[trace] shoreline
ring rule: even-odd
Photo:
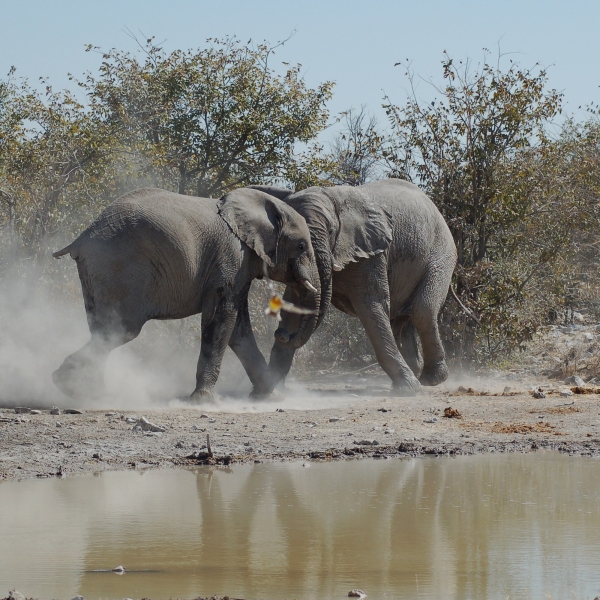
[[[493,452],[528,452],[539,448],[579,455],[600,456],[600,395],[594,387],[567,397],[559,395],[567,387],[557,382],[546,382],[542,387],[546,397],[534,399],[526,383],[500,379],[472,382],[469,387],[446,383],[413,397],[393,397],[384,377],[345,377],[344,382],[332,382],[330,377],[296,386],[273,400],[256,402],[246,399],[224,398],[220,403],[201,406],[189,406],[179,401],[171,401],[169,406],[131,409],[80,409],[82,413],[51,415],[46,408],[38,414],[16,414],[14,408],[0,408],[0,481],[67,476],[111,470],[184,467],[200,464],[227,464],[295,460],[335,460],[449,455],[456,456]],[[206,446],[207,433],[210,437],[212,458]]]

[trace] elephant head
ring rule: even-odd
[[[331,302],[332,288],[332,271],[341,271],[349,263],[384,252],[392,241],[392,231],[389,218],[381,207],[371,202],[356,188],[345,186],[339,186],[327,188],[313,187],[295,193],[279,188],[254,186],[280,199],[304,217],[309,229],[319,274],[321,297],[317,322],[315,328],[319,325]],[[271,366],[276,379],[284,378],[291,364],[292,348],[300,347],[294,342],[297,323],[296,315],[285,315],[275,335],[276,341],[271,354]],[[302,305],[301,299],[296,299],[296,303]]]
[[[237,237],[256,253],[260,259],[266,263],[269,278],[287,284],[286,299],[290,299],[295,304],[316,312],[321,304],[320,279],[309,231],[304,218],[289,206],[275,197],[256,189],[242,188],[225,195],[219,202],[219,213]],[[294,341],[299,348],[309,339],[317,324],[318,314],[305,314],[295,320]]]

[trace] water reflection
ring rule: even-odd
[[[468,598],[593,597],[600,593],[600,461],[550,454],[465,457],[456,459],[370,460],[303,466],[297,463],[264,464],[217,470],[108,473],[95,477],[0,484],[0,593],[13,587],[30,596],[67,599],[79,593],[88,598],[192,597],[218,593],[250,598],[343,598],[351,588],[361,587],[373,598]],[[122,565],[134,571],[122,574],[91,572]]]

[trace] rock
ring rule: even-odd
[[[26,600],[25,596],[19,592],[14,589],[8,592],[8,599],[6,600]]]
[[[203,412],[200,416],[200,418],[207,418],[207,419],[209,418],[208,414],[204,413]]]
[[[593,336],[590,332],[586,332],[585,334],[584,332],[584,337],[587,341],[591,341],[593,340]]]
[[[123,573],[127,570],[121,565],[120,565],[117,567],[112,569],[112,572]]]
[[[134,429],[138,428],[146,432],[150,432],[161,433],[166,431],[166,429],[160,426],[156,425],[149,421],[146,417],[142,416],[138,420],[134,428]]]
[[[446,408],[445,407],[443,416],[446,418],[453,418],[462,419],[462,415],[461,414],[458,410],[453,408],[450,406]]]
[[[376,440],[368,440],[364,439],[366,440],[356,441],[356,439],[353,443],[357,445],[370,445],[372,446],[379,445],[379,442]]]
[[[422,422],[430,424],[435,423],[438,421],[437,417],[433,416],[435,417],[431,417],[426,419]]]
[[[573,320],[574,321],[578,323],[582,323],[584,322],[584,318],[582,314],[578,312],[574,311],[572,314]]]
[[[503,392],[505,394],[507,394],[511,392],[512,388],[511,386],[505,386]]]
[[[565,384],[570,385],[579,386],[583,386],[586,384],[585,383],[582,378],[576,375],[572,375],[574,376],[567,377],[564,382]]]
[[[384,434],[391,434],[395,433],[395,429],[391,428],[387,428],[384,430]]]
[[[62,423],[59,421],[56,422],[56,427],[58,428],[62,428],[63,424],[62,426]]]
[[[84,596],[78,595],[74,597],[70,600],[85,600]]]
[[[51,406],[50,413],[52,415],[58,415],[60,414],[60,410],[58,407],[54,406],[52,408]]]
[[[42,414],[41,410],[35,410],[35,409],[30,411],[30,414],[34,415],[38,415]]]
[[[276,412],[280,412],[281,413],[285,412],[285,409],[279,408],[278,409],[277,407]]]
[[[178,441],[175,445],[176,448],[184,448],[185,446],[185,442],[183,441]]]
[[[348,592],[348,597],[353,597],[362,598],[366,597],[366,593],[359,589],[355,589]]]
[[[215,423],[216,421],[217,420],[213,418],[209,418],[208,422],[211,423]]]
[[[16,414],[30,414],[32,411],[32,409],[27,407],[16,407],[15,406],[14,411]]]
[[[116,415],[116,413],[114,412],[109,412],[105,413],[106,418],[107,417],[111,417]]]
[[[384,413],[391,412],[391,409],[383,408],[378,408],[377,411]]]
[[[345,421],[345,418],[343,417],[333,417],[329,419],[329,422],[334,423],[332,422]]]
[[[532,394],[535,399],[541,399],[546,398],[546,394],[540,389],[536,389]]]
[[[133,424],[137,422],[137,421],[138,420],[133,417],[129,417],[125,419],[125,422],[128,424]]]
[[[572,391],[569,389],[561,389],[560,392],[560,396],[563,397],[568,397],[573,395],[573,391]]]
[[[73,414],[78,415],[83,414],[83,411],[76,409],[70,408],[72,409],[66,409],[62,412],[65,414]]]

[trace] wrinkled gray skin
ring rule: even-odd
[[[456,248],[447,225],[432,201],[417,187],[403,180],[389,179],[357,187],[339,186],[324,188],[314,187],[295,193],[280,188],[253,186],[282,199],[304,217],[309,227],[321,282],[321,299],[319,323],[331,303],[340,310],[360,319],[375,351],[378,361],[400,394],[413,395],[422,385],[437,385],[449,376],[436,318],[446,298],[456,261]],[[270,367],[275,382],[283,380],[290,370],[295,350],[305,342],[305,336],[297,337],[298,318],[286,313],[275,335],[276,340],[271,352]],[[306,298],[299,296],[296,289],[287,288],[286,297],[300,306]]]
[[[320,303],[320,282],[306,223],[300,215],[278,199],[257,190],[239,189],[218,200],[185,196],[158,189],[139,189],[114,201],[71,245],[54,254],[55,259],[68,253],[77,263],[91,337],[85,346],[67,358],[53,376],[55,385],[67,395],[101,396],[104,392],[104,366],[111,350],[135,338],[149,319],[176,319],[202,313],[202,335],[196,387],[190,398],[193,402],[211,399],[225,349],[228,344],[240,359],[254,386],[253,393],[257,397],[272,391],[268,367],[256,344],[251,328],[248,310],[248,293],[252,280],[263,276],[263,260],[267,263],[269,276],[295,289],[301,287],[306,308],[317,309]],[[304,315],[299,321],[299,337],[308,339],[316,326],[317,315]],[[311,282],[315,290],[309,291],[302,282]]]

